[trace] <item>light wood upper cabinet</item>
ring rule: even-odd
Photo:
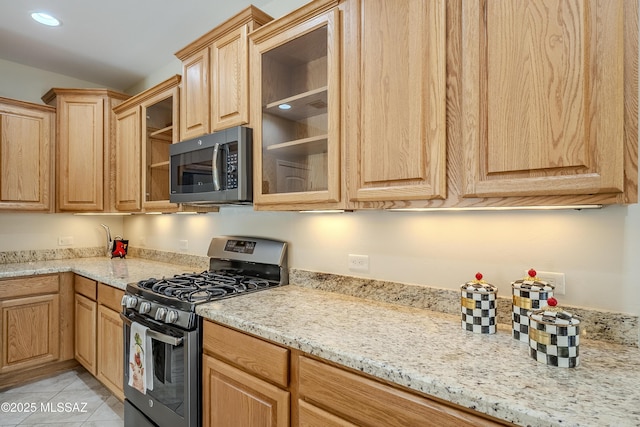
[[[452,1],[398,0],[391,5],[383,0],[317,0],[249,34],[252,75],[251,109],[254,128],[254,207],[268,210],[400,208],[472,208],[549,205],[625,204],[638,202],[638,3],[633,1],[532,0],[516,1],[486,0]],[[302,73],[282,66],[267,56],[308,35],[305,30],[295,33],[297,23],[316,18],[327,4],[340,12],[336,32],[328,31],[327,89],[328,127],[318,114],[311,120],[307,109],[302,121],[292,113],[299,105],[316,106],[323,87],[311,84],[320,74],[308,74],[309,89],[293,92],[289,98],[271,96],[282,88],[277,76],[286,74],[293,86]],[[282,104],[291,104],[290,117],[276,109]],[[309,45],[299,43],[294,51],[309,54]],[[331,58],[337,58],[337,73],[331,69]],[[283,124],[295,122],[292,133]],[[332,85],[331,76],[338,76],[338,85]],[[331,120],[333,111],[339,111],[338,120]],[[342,40],[332,45],[332,37]],[[332,149],[342,150],[337,157]]]
[[[625,68],[625,33],[637,42],[637,1],[530,0],[516,1],[474,0],[462,2],[462,65],[463,83],[462,135],[464,171],[461,194],[465,197],[579,195],[601,193],[622,194],[625,190],[625,139],[633,130],[625,126],[625,79],[637,78],[637,72],[624,76],[631,68]],[[637,45],[626,60],[637,60]],[[637,87],[634,83],[636,102],[637,110]]]
[[[187,58],[183,59],[183,78],[180,103],[180,140],[184,140],[196,137],[210,132],[209,115],[210,117],[209,106],[210,79],[209,72],[209,52],[207,47],[191,55]]]
[[[0,211],[51,211],[53,207],[53,194],[55,189],[53,176],[54,170],[55,114],[54,108],[4,98],[0,98]]]
[[[139,211],[141,207],[141,128],[140,108],[137,106],[116,115],[116,138],[115,142],[116,158],[116,209],[120,211]]]
[[[337,1],[316,1],[308,4],[286,16],[251,33],[252,91],[252,119],[254,126],[254,202],[257,207],[266,206],[270,209],[296,209],[306,204],[324,208],[341,204],[343,200],[341,172],[343,154],[341,129],[341,62],[342,26]]]
[[[57,193],[57,211],[86,212],[115,212],[115,154],[112,146],[115,142],[115,115],[111,110],[130,96],[103,89],[65,89],[53,88],[42,97],[43,101],[56,107],[57,115],[56,173]]]
[[[211,84],[211,130],[218,130],[249,123],[249,81],[248,30],[248,26],[244,25],[214,42],[211,48],[211,67],[212,71]]]
[[[176,75],[153,87],[138,94],[114,108],[117,119],[116,162],[116,208],[121,211],[156,211],[169,212],[178,210],[178,205],[169,202],[169,148],[171,144],[178,141],[179,136],[179,90],[180,76]]]
[[[249,123],[249,87],[248,33],[263,24],[270,21],[271,17],[253,6],[250,6],[182,49],[175,54],[183,63],[182,84],[180,95],[180,130],[179,137],[181,141],[219,130]]]
[[[348,163],[350,200],[358,202],[367,201],[445,199],[446,192],[446,1],[400,0],[391,2],[382,0],[355,0],[349,2],[351,6],[347,18],[351,30],[346,41],[347,80],[345,86],[348,92],[346,128],[349,154]]]

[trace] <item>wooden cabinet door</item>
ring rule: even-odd
[[[273,427],[289,427],[290,396],[288,392],[211,357],[204,355],[203,360],[203,426],[212,427],[252,427],[256,426]]]
[[[177,85],[180,81],[180,76],[176,76],[157,86],[158,93],[141,103],[142,111],[141,117],[142,123],[142,181],[143,207],[145,211],[162,210],[160,211],[177,210],[178,205],[169,202],[170,192],[169,152],[171,144],[179,141],[179,90]]]
[[[52,210],[53,176],[53,146],[55,138],[55,110],[49,107],[36,106],[32,107],[26,103],[0,98],[0,210],[39,211],[48,211]]]
[[[211,119],[212,131],[218,130],[249,123],[249,90],[248,71],[249,67],[248,50],[248,26],[244,25],[216,41],[211,48]]]
[[[0,345],[0,373],[10,372],[54,361],[59,359],[59,296],[55,294],[48,294],[0,301],[0,332],[1,336]]]
[[[104,107],[104,101],[103,97],[67,95],[60,98],[57,111],[59,128],[58,133],[57,160],[58,209],[62,211],[102,211],[104,207]]]
[[[503,1],[499,0],[471,0],[462,2],[462,58],[463,90],[462,133],[464,178],[462,193],[466,197],[509,196],[569,195],[601,193],[618,193],[624,190],[624,41],[625,13],[638,13],[632,2],[618,1],[549,0]]]
[[[391,2],[383,0],[354,0],[347,18],[352,31],[347,39],[348,77],[345,86],[349,92],[347,112],[347,136],[349,150],[348,169],[350,200],[361,202],[440,199],[446,198],[446,7],[445,0],[400,0]]]
[[[302,400],[298,400],[299,427],[356,427],[356,424],[353,424],[345,420],[308,403]]]
[[[139,211],[141,207],[142,188],[141,187],[141,144],[142,142],[140,132],[141,127],[140,110],[140,106],[136,106],[128,110],[117,115],[116,122],[116,192],[115,190],[116,198],[115,203],[117,211]]]
[[[251,33],[252,86],[251,90],[254,149],[254,200],[257,206],[267,205],[267,209],[300,209],[306,207],[318,209],[343,207],[343,183],[341,170],[343,153],[341,120],[341,101],[342,27],[341,12],[333,1],[312,2],[289,15],[277,25],[265,26]]]
[[[298,368],[298,390],[300,399],[315,406],[324,408],[335,416],[326,418],[335,422],[327,425],[344,425],[335,420],[349,420],[357,425],[398,427],[413,426],[436,427],[472,427],[501,425],[478,414],[434,400],[428,399],[406,391],[395,388],[368,378],[359,373],[349,371],[306,357],[300,356]],[[308,414],[309,406],[302,405],[301,422],[307,418],[316,419],[323,414]],[[314,422],[309,425],[318,425]]]
[[[96,355],[96,341],[97,303],[86,297],[76,292],[75,297],[75,359],[87,369],[91,374],[95,376],[97,372]]]
[[[123,376],[124,362],[123,339],[123,323],[118,312],[110,309],[102,305],[98,305],[98,309],[97,336],[98,334],[97,349],[98,353],[97,362],[97,378],[113,393],[119,398],[123,400]]]
[[[190,139],[210,132],[210,89],[209,74],[210,65],[209,48],[203,48],[183,61],[182,84],[182,89],[180,93],[180,140]]]

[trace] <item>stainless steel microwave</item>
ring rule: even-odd
[[[250,204],[252,200],[252,129],[245,127],[239,126],[170,145],[170,202],[177,203],[206,205],[227,204]]]

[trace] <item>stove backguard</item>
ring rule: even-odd
[[[212,239],[208,252],[210,259],[210,270],[215,271],[227,269],[240,270],[244,276],[257,277],[276,282],[283,286],[289,282],[287,252],[287,242],[263,238],[236,236],[219,236]]]

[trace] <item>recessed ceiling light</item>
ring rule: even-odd
[[[282,110],[288,110],[292,108],[293,107],[289,104],[285,103],[278,105],[278,108]]]
[[[44,25],[51,26],[55,27],[60,25],[60,21],[54,17],[46,13],[40,12],[35,12],[31,14],[31,16],[34,20]]]

